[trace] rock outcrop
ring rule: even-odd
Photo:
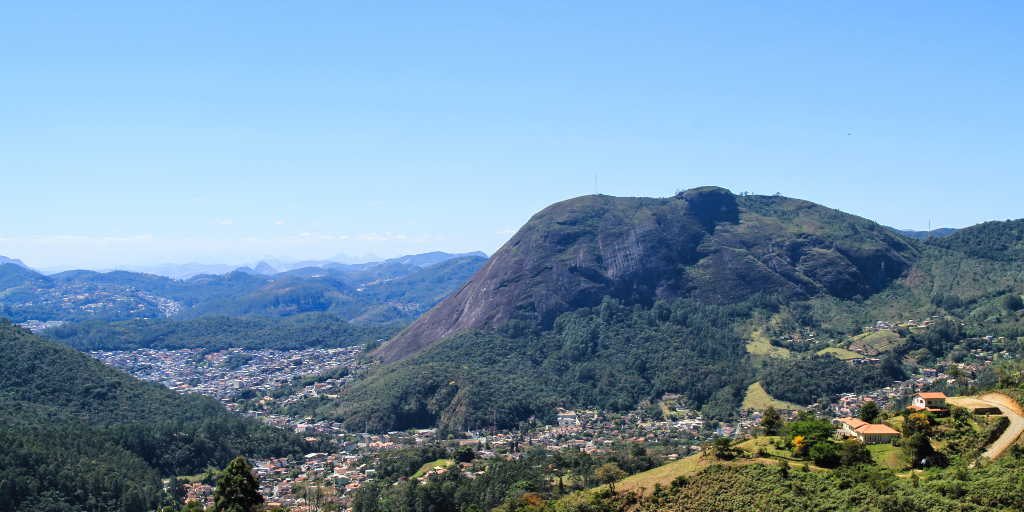
[[[846,298],[875,294],[906,271],[918,253],[899,236],[871,221],[805,201],[776,196],[737,196],[719,187],[705,187],[683,191],[671,198],[620,198],[601,195],[585,196],[557,203],[536,214],[459,289],[378,350],[377,356],[385,362],[398,361],[449,335],[465,329],[497,327],[511,320],[522,320],[548,329],[560,313],[599,304],[607,295],[629,304],[651,306],[655,301],[689,298],[708,303],[725,304],[740,302],[757,293],[778,294],[795,301],[822,294]]]

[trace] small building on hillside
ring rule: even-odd
[[[927,410],[936,413],[944,413],[948,412],[948,407],[946,403],[947,396],[943,393],[939,392],[921,392],[912,395],[912,402],[909,407],[918,411]]]
[[[578,426],[579,422],[577,414],[574,412],[561,409],[557,409],[557,420],[560,426]]]
[[[866,444],[883,444],[892,442],[892,440],[900,437],[902,433],[883,424],[871,424],[856,418],[848,417],[839,419],[843,426],[836,433],[841,437],[849,437],[856,438]]]

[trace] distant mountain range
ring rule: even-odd
[[[17,265],[26,269],[35,270],[28,266],[18,259],[12,259],[4,256],[0,256],[0,264],[9,263]]]
[[[220,275],[200,274],[185,280],[124,270],[110,271],[71,270],[47,276],[14,263],[0,263],[0,316],[15,322],[65,322],[64,327],[47,329],[44,334],[77,348],[167,345],[169,339],[188,339],[201,345],[222,344],[230,340],[233,346],[244,346],[258,339],[263,348],[275,348],[298,341],[301,346],[332,346],[351,335],[345,325],[389,327],[367,335],[372,340],[394,336],[396,326],[404,326],[462,285],[487,259],[480,253],[461,255],[430,253],[389,261],[349,265],[335,262],[320,266],[306,266],[282,272],[265,262]],[[265,317],[269,320],[246,324],[218,321],[196,322],[211,317]],[[300,315],[303,319],[283,321]]]
[[[919,231],[906,229],[906,230],[885,226],[889,229],[914,239],[923,240],[930,238],[935,238],[948,236],[958,231],[958,228],[938,228],[928,231]]]
[[[276,258],[269,255],[257,262],[244,265],[208,264],[194,262],[182,264],[169,263],[149,266],[139,265],[119,266],[115,269],[103,269],[97,271],[104,272],[119,270],[145,273],[177,279],[188,279],[197,275],[222,275],[235,271],[239,271],[250,274],[273,275],[302,268],[315,267],[337,270],[345,272],[364,270],[378,264],[396,262],[422,268],[450,259],[470,256],[487,258],[486,254],[480,251],[468,253],[454,254],[442,252],[435,252],[384,259],[370,253],[362,257],[353,257],[342,254],[323,260],[301,260],[287,256]],[[68,271],[73,269],[64,266],[40,271],[45,275],[51,275]],[[0,263],[13,263],[28,269],[31,269],[21,261],[0,256]]]

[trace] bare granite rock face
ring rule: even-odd
[[[511,320],[521,320],[548,329],[559,314],[579,308],[596,306],[607,296],[649,308],[655,301],[689,298],[708,303],[723,304],[742,302],[755,293],[778,294],[795,301],[822,294],[845,298],[870,296],[904,273],[918,255],[916,250],[893,232],[868,220],[805,201],[777,196],[737,196],[719,187],[700,187],[665,198],[622,198],[600,195],[580,197],[551,205],[532,217],[467,283],[379,349],[376,355],[386,363],[400,360],[451,334],[467,329],[495,328]]]

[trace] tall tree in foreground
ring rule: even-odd
[[[214,503],[216,512],[251,512],[264,503],[264,499],[259,492],[259,484],[256,478],[252,475],[250,466],[243,457],[236,457],[223,472],[214,492]]]
[[[614,486],[617,481],[627,476],[626,471],[621,470],[617,464],[613,463],[607,463],[602,466],[595,472],[594,477],[599,481],[608,484],[610,491],[614,493]]]
[[[873,401],[868,401],[862,407],[859,414],[859,419],[868,423],[874,423],[875,421],[882,412],[878,405]]]
[[[771,436],[779,434],[783,423],[781,416],[774,407],[770,406],[763,411],[762,415],[761,426],[765,434]]]

